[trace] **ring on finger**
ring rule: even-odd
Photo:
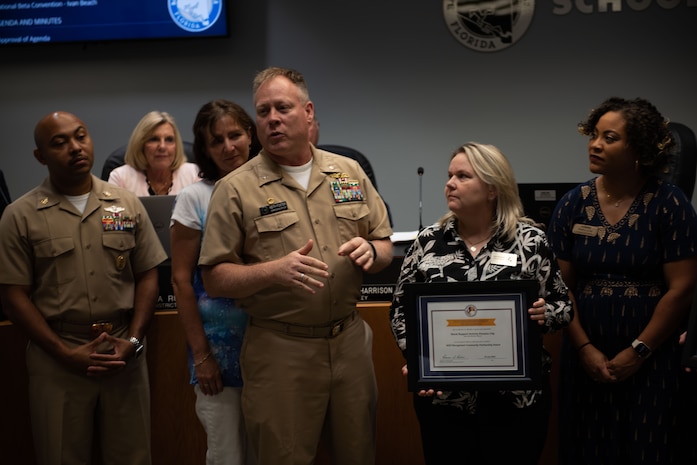
[[[307,279],[307,277],[305,273],[301,273],[300,276],[300,281],[304,283]]]

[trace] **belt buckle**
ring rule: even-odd
[[[91,330],[94,337],[99,336],[103,332],[110,334],[113,329],[113,324],[107,320],[103,322],[96,322],[91,325]]]
[[[344,323],[343,321],[337,324],[336,324],[331,328],[330,337],[335,337],[343,331],[344,327]]]

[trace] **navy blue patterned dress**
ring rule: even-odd
[[[648,323],[658,302],[666,291],[662,265],[696,255],[697,221],[693,207],[683,193],[673,185],[656,180],[649,181],[634,201],[623,218],[613,226],[609,224],[600,209],[594,179],[578,186],[563,197],[556,207],[548,232],[549,241],[559,259],[572,262],[577,282],[574,291],[580,321],[591,342],[610,359],[630,345]],[[562,345],[560,385],[560,451],[562,464],[666,464],[675,463],[680,386],[683,373],[680,364],[681,350],[676,333],[654,352],[635,375],[621,383],[599,384],[592,381],[585,373],[575,352],[567,339]]]

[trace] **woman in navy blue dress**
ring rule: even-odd
[[[551,220],[548,236],[559,262],[565,282],[572,292],[577,306],[574,319],[568,328],[562,346],[560,400],[560,455],[562,464],[660,464],[683,463],[681,437],[680,416],[686,413],[681,402],[686,377],[680,366],[681,350],[677,340],[686,322],[697,275],[697,218],[690,202],[679,188],[660,179],[672,142],[664,118],[647,100],[610,98],[591,112],[587,120],[579,125],[579,132],[590,137],[588,146],[590,170],[598,176],[576,187],[560,200]]]

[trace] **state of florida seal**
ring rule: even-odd
[[[493,52],[505,49],[516,43],[526,32],[531,22],[534,12],[535,0],[443,0],[443,13],[446,24],[452,35],[465,46],[473,50],[481,52]]]
[[[222,8],[222,0],[167,0],[170,15],[176,25],[185,30],[191,32],[199,32],[207,29],[214,25],[220,16]]]

